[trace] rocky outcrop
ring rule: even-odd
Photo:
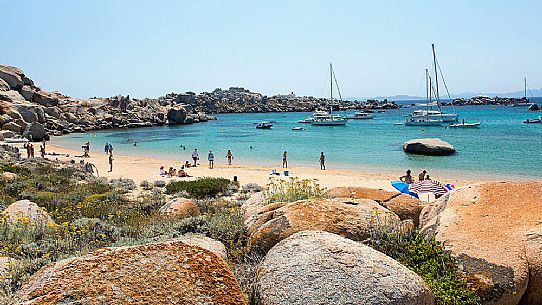
[[[403,146],[403,150],[408,153],[425,155],[434,156],[441,156],[450,155],[455,153],[455,148],[450,144],[437,138],[425,138],[421,139],[415,139],[407,141]]]
[[[198,216],[200,213],[199,209],[195,203],[192,199],[181,198],[177,198],[169,201],[163,206],[159,210],[160,214],[181,218],[185,218],[194,216]]]
[[[60,135],[68,133],[113,128],[135,128],[166,124],[169,118],[171,124],[185,124],[203,122],[214,118],[208,116],[200,110],[196,112],[192,106],[180,103],[174,98],[163,97],[156,99],[132,99],[128,96],[118,96],[110,98],[94,98],[86,100],[78,99],[63,95],[57,92],[48,92],[34,85],[33,81],[25,76],[20,69],[0,64],[0,129],[9,130],[22,135],[28,125],[36,122],[41,124],[45,130],[45,135]],[[32,139],[37,141],[41,138],[33,135]],[[28,138],[31,134],[24,134]]]
[[[0,65],[0,79],[3,79],[12,89],[17,90],[23,87],[24,84],[23,79],[24,75],[22,71],[20,69],[10,66],[4,65]]]
[[[46,223],[54,223],[54,222],[45,210],[40,208],[38,205],[28,200],[22,200],[12,203],[0,214],[5,217],[10,221],[14,223],[19,222],[23,222]]]
[[[326,196],[333,198],[346,198],[369,199],[374,200],[378,202],[384,202],[389,200],[401,194],[397,192],[388,191],[380,189],[376,189],[363,187],[336,187],[327,191]]]
[[[72,258],[50,264],[35,273],[17,293],[15,298],[20,302],[28,305],[37,304],[124,304],[129,303],[150,304],[246,304],[245,298],[228,264],[216,254],[201,247],[189,245],[180,241],[171,241],[161,243],[127,247],[101,249],[80,257]]]
[[[187,113],[183,106],[174,106],[168,110],[167,115],[168,122],[171,124],[179,124],[184,123],[187,117]]]
[[[242,204],[241,208],[244,214],[246,220],[247,219],[248,219],[264,207],[264,202],[265,198],[263,192],[255,192]]]
[[[424,208],[420,220],[423,233],[443,242],[457,260],[460,268],[466,275],[483,283],[480,293],[484,296],[486,304],[542,304],[542,222],[542,212],[540,208],[542,201],[542,182],[492,182],[458,189],[446,195]]]
[[[38,141],[49,140],[49,137],[43,125],[39,123],[35,122],[33,122],[26,126],[25,131],[24,129],[23,136],[26,138],[32,141]]]
[[[419,217],[424,205],[423,202],[409,195],[403,194],[398,192],[394,192],[381,189],[376,189],[361,187],[337,187],[328,191],[325,195],[331,198],[346,198],[369,199],[373,200],[394,213],[402,220],[406,220],[410,219],[416,227],[419,225]]]
[[[434,304],[435,300],[430,290],[419,276],[388,256],[360,243],[345,238],[338,235],[320,231],[305,231],[294,234],[282,241],[270,250],[259,267],[258,276],[257,292],[262,304],[273,305],[308,304]]]
[[[264,253],[280,241],[295,233],[306,230],[320,230],[337,234],[358,241],[367,239],[371,233],[371,229],[377,226],[397,225],[400,221],[397,216],[374,201],[365,199],[311,199],[287,203],[274,203],[264,207],[247,221],[247,226],[250,233],[251,242],[254,247]]]
[[[188,245],[194,246],[198,246],[209,251],[214,253],[225,260],[227,259],[227,252],[224,244],[219,241],[209,238],[204,235],[196,234],[187,234],[173,240],[170,242],[180,241]]]

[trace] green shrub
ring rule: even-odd
[[[287,180],[277,179],[270,178],[270,181],[266,187],[265,194],[266,199],[268,203],[277,202],[294,202],[294,201],[320,197],[325,193],[325,189],[320,187],[316,180],[300,179],[295,177],[291,177]]]
[[[208,198],[212,198],[216,197],[220,194],[226,193],[231,183],[230,180],[223,178],[214,178],[206,177],[191,181],[172,181],[166,185],[166,194],[174,194],[181,191],[185,191],[189,193],[191,197],[198,199]]]
[[[456,263],[440,242],[437,242],[434,238],[426,239],[414,228],[399,228],[390,232],[387,230],[374,230],[370,242],[371,247],[393,258],[405,266],[418,274],[425,282],[432,291],[435,296],[437,304],[481,304],[480,297],[472,290],[468,288],[468,284],[464,278],[458,274]]]

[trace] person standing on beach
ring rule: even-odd
[[[194,149],[193,154],[192,152],[192,157],[194,164],[193,162],[193,167],[196,167],[197,166],[197,162],[199,159],[199,155],[197,149],[198,148]]]
[[[287,155],[287,151],[284,151],[283,155],[282,166],[283,168],[287,168],[288,166]]]
[[[110,168],[109,171],[110,172],[112,172],[113,164],[113,154],[110,154],[108,159]]]
[[[321,170],[325,170],[326,169],[325,166],[325,157],[324,152],[321,152],[319,162],[320,160],[320,166]]]
[[[228,161],[228,165],[231,165],[232,161],[233,157],[234,158],[232,153],[230,149],[229,151],[228,149],[226,157]]]
[[[113,148],[112,143],[109,143],[108,148],[108,152],[109,154],[113,154]]]
[[[427,171],[425,170],[423,170],[419,175],[419,181],[421,181],[425,180],[426,175]]]
[[[209,168],[212,169],[214,168],[214,153],[211,151],[209,151],[208,158],[209,164]]]
[[[45,158],[45,146],[44,144],[40,146],[40,154],[42,158]]]

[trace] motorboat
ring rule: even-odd
[[[541,123],[542,121],[542,117],[538,117],[540,118],[530,119],[528,119],[522,122],[528,124],[537,123]]]
[[[355,115],[349,116],[348,115],[347,119],[373,119],[375,117],[372,113],[362,112],[357,112],[353,114]]]
[[[290,130],[297,131],[301,131],[305,129],[302,127],[292,127],[292,129]]]
[[[257,130],[258,129],[271,129],[273,125],[274,124],[272,124],[268,122],[261,122],[256,125]]]
[[[463,123],[460,123],[450,124],[449,127],[454,128],[477,128],[480,126],[481,122],[469,123],[461,122]]]

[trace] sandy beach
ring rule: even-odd
[[[99,176],[110,179],[123,178],[133,179],[138,184],[144,180],[150,181],[161,180],[169,181],[173,179],[178,180],[183,179],[187,180],[202,177],[221,177],[233,180],[236,175],[241,185],[249,183],[256,183],[262,186],[266,185],[271,177],[286,179],[279,163],[277,167],[261,166],[250,164],[238,164],[235,159],[232,165],[227,165],[225,160],[216,160],[214,169],[209,169],[205,156],[200,156],[200,165],[186,170],[192,177],[188,178],[176,178],[160,177],[159,172],[160,166],[164,166],[167,170],[170,166],[179,169],[183,163],[179,160],[168,160],[146,157],[114,154],[113,171],[109,173],[108,157],[103,151],[91,150],[89,158],[81,158],[82,150],[78,150],[59,146],[53,140],[47,143],[48,160],[73,161],[78,163],[82,160],[92,163],[97,167]],[[340,186],[351,186],[390,190],[394,190],[389,182],[397,179],[402,173],[398,172],[396,176],[388,173],[366,172],[328,169],[324,171],[316,167],[308,167],[292,166],[287,169],[291,177],[297,177],[301,179],[316,179],[321,186],[329,189]],[[482,180],[466,180],[448,179],[451,177],[433,177],[439,180],[453,183],[457,186],[462,186],[480,182]],[[274,168],[282,175],[276,176],[269,175]],[[22,157],[26,156],[22,145],[17,145],[22,149]],[[417,177],[417,172],[412,174]],[[36,148],[39,143],[35,143]]]

